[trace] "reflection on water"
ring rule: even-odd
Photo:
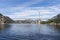
[[[60,40],[60,26],[54,26],[45,24],[41,24],[39,28],[39,25],[37,24],[3,24],[5,25],[0,25],[0,30],[1,28],[0,33],[0,40]],[[39,31],[39,29],[40,29],[40,30]]]
[[[5,30],[3,29],[8,28],[12,25],[6,24],[0,24],[0,30]]]
[[[60,27],[58,30],[58,26],[54,26],[48,25],[44,24],[46,25],[43,25],[43,28],[41,24],[40,31],[42,34],[53,35],[60,35]]]
[[[3,29],[4,29],[4,24],[0,24],[0,30]]]

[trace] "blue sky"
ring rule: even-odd
[[[60,13],[60,0],[0,0],[0,13],[2,13],[4,15],[8,16],[13,19],[15,20],[22,19],[26,18],[24,19],[29,18],[33,19],[33,18],[37,19],[40,11],[40,16],[41,20],[46,20],[51,18],[56,15]]]

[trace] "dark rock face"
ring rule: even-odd
[[[10,18],[6,16],[4,16],[4,21],[5,19],[4,23],[13,23],[14,21]]]
[[[60,18],[60,14],[56,15],[58,16],[54,16],[54,20],[56,18]]]
[[[3,15],[1,13],[0,15],[0,19],[1,19]]]
[[[4,23],[13,23],[14,21],[10,18],[7,16],[5,16],[0,13],[0,24],[3,20]]]
[[[57,17],[60,17],[60,14],[58,14]]]
[[[0,12],[0,16],[4,16],[1,14]]]

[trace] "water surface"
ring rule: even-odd
[[[0,25],[0,40],[60,40],[60,26],[55,26],[44,24],[42,24],[41,23],[40,28],[38,24],[6,24],[4,25]]]

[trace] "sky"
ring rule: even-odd
[[[43,20],[47,20],[53,17],[58,14],[60,14],[60,0],[0,0],[0,13],[1,13],[6,16],[8,16],[14,20],[28,19],[30,18],[33,19],[38,19],[39,14],[40,12],[40,19]]]

